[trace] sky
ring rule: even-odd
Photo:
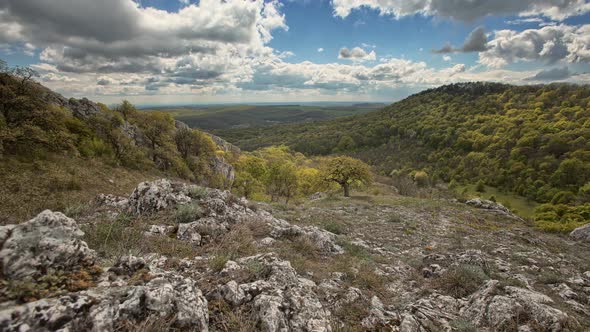
[[[269,102],[358,101],[392,102],[422,90],[450,83],[470,81],[490,81],[514,84],[536,84],[554,82],[590,83],[590,2],[584,0],[199,0],[1,0],[0,5],[0,58],[15,66],[30,66],[39,72],[41,83],[69,97],[83,97],[110,104],[126,99],[138,105],[168,105],[210,103]]]

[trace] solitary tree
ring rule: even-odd
[[[349,157],[336,157],[328,160],[322,169],[322,175],[324,180],[338,183],[343,189],[345,198],[350,196],[350,189],[352,185],[359,183],[369,185],[372,181],[372,175],[369,166],[363,162],[357,159]]]

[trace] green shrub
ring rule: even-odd
[[[438,287],[440,289],[448,295],[459,298],[467,296],[473,293],[489,278],[481,267],[473,265],[462,264],[462,265],[449,268],[437,281]]]
[[[590,204],[571,206],[560,204],[556,205],[550,204],[544,204],[535,209],[534,219],[536,227],[544,231],[551,232],[570,232],[574,229],[590,222]]]
[[[345,232],[345,228],[343,224],[338,222],[332,221],[328,222],[326,222],[323,224],[323,228],[328,231],[335,234],[344,234]]]
[[[189,223],[197,220],[203,216],[204,212],[201,206],[195,203],[190,204],[182,205],[177,206],[175,213],[175,221],[178,223]]]
[[[206,197],[207,197],[207,188],[200,186],[192,186],[189,190],[189,197],[192,197],[190,198],[200,200],[202,199]]]
[[[552,198],[551,203],[554,204],[566,204],[570,203],[574,200],[575,196],[572,192],[566,191],[560,191]]]
[[[485,192],[485,184],[483,180],[479,180],[476,185],[475,189],[476,191],[481,193]]]
[[[413,179],[419,187],[426,187],[429,183],[429,178],[428,174],[424,171],[418,171],[414,173],[413,178]]]

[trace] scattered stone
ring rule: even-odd
[[[98,204],[104,206],[121,210],[127,209],[129,205],[129,200],[126,198],[113,195],[109,194],[100,194],[97,198],[97,200]]]

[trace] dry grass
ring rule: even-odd
[[[0,160],[0,177],[3,183],[0,187],[0,224],[19,223],[29,219],[45,209],[63,211],[70,207],[91,201],[100,193],[108,193],[125,196],[129,195],[139,182],[159,178],[161,174],[154,172],[142,172],[109,165],[99,160],[90,160],[61,156],[49,156],[47,160],[27,161],[20,161],[14,158]]]
[[[473,293],[489,278],[481,267],[472,265],[459,265],[448,269],[441,277],[435,280],[435,286],[442,291],[447,294],[454,297],[459,298],[467,296]]]
[[[224,301],[215,300],[209,302],[210,326],[210,330],[214,331],[235,332],[253,332],[258,331],[256,320],[250,311],[248,306],[243,306],[237,309],[233,308]]]

